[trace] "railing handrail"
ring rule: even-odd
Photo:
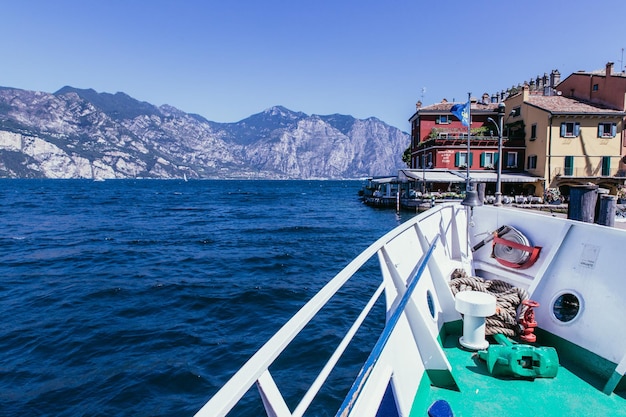
[[[377,240],[355,258],[331,280],[310,300],[241,367],[211,399],[196,413],[196,417],[224,417],[231,410],[252,386],[268,370],[270,366],[303,329],[356,272],[386,244],[418,223],[425,213],[423,213],[398,226]],[[442,210],[447,207],[441,205],[438,209]]]
[[[416,287],[416,286],[426,267],[439,240],[440,235],[436,235],[427,252],[423,255],[415,274],[408,284],[406,290],[396,308],[390,317],[380,336],[363,366],[340,408],[336,414],[336,417],[348,416],[362,390],[369,375],[371,375],[371,370],[378,360],[384,348],[387,343]]]

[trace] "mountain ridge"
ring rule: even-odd
[[[404,166],[400,157],[410,142],[408,134],[375,118],[357,119],[348,115],[309,115],[277,105],[233,123],[213,122],[200,115],[186,113],[170,105],[157,106],[135,99],[124,93],[99,93],[92,89],[79,89],[66,85],[53,94],[0,86],[0,177],[23,178],[174,178],[209,178],[340,179],[392,174]]]

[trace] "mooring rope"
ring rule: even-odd
[[[460,291],[478,291],[488,293],[492,295],[496,298],[496,314],[486,318],[486,335],[502,334],[511,337],[520,334],[521,328],[518,322],[518,318],[523,316],[527,307],[521,303],[529,298],[527,291],[500,280],[486,280],[479,277],[470,277],[463,269],[457,269],[452,273],[451,280],[449,284],[454,296]]]

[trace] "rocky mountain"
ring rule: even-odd
[[[180,178],[185,175],[189,178],[272,178],[277,179],[352,178],[392,174],[402,167],[401,155],[409,144],[409,135],[374,118],[361,120],[345,115],[309,115],[276,106],[235,123],[216,123],[197,115],[185,113],[168,105],[158,107],[146,102],[141,102],[123,93],[98,93],[94,90],[64,87],[53,94],[0,87],[0,177],[43,178]]]

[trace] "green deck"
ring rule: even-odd
[[[626,416],[626,392],[623,381],[612,395],[603,394],[602,390],[608,379],[596,376],[574,364],[569,364],[568,359],[560,356],[572,347],[556,347],[559,352],[560,364],[557,377],[551,379],[519,380],[497,378],[488,374],[485,364],[477,359],[474,354],[458,347],[458,339],[460,335],[460,326],[449,326],[450,335],[442,334],[442,343],[446,356],[451,364],[454,377],[459,387],[459,392],[431,386],[428,377],[424,376],[413,403],[411,417],[420,417],[427,416],[426,410],[434,401],[442,399],[449,402],[455,417],[482,416],[531,416],[536,415],[544,417],[556,416]]]

